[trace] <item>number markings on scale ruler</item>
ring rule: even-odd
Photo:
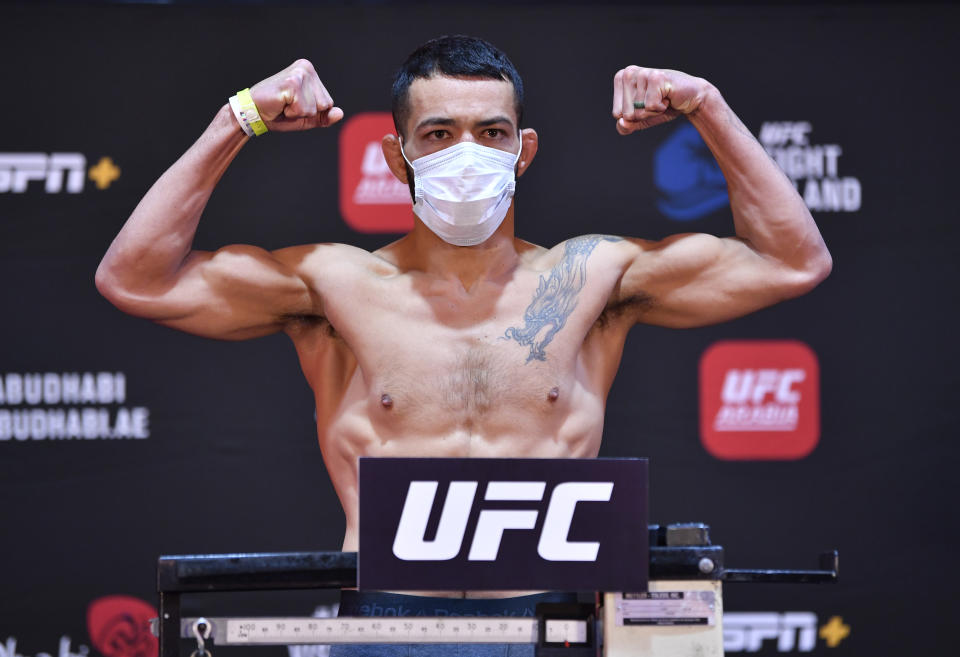
[[[536,643],[538,631],[536,618],[468,618],[435,617],[403,618],[364,617],[331,619],[292,618],[222,619],[226,624],[226,644],[291,644],[372,642],[377,643],[456,642],[471,643]]]

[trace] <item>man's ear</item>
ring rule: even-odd
[[[521,176],[529,166],[537,153],[539,141],[537,133],[532,128],[526,128],[521,131],[521,141],[522,145],[519,159],[517,165],[517,177]]]
[[[382,152],[389,168],[394,175],[403,183],[408,184],[407,165],[405,160],[401,151],[401,146],[398,137],[392,134],[387,134],[382,139]]]

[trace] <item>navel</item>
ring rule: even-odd
[[[548,401],[553,402],[557,401],[559,397],[559,387],[553,387],[547,394]]]
[[[383,408],[388,409],[392,408],[393,404],[392,398],[389,394],[385,393],[381,395],[380,402]]]

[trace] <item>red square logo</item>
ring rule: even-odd
[[[701,440],[707,450],[717,458],[727,460],[797,460],[808,456],[818,443],[820,435],[819,365],[815,353],[804,343],[797,341],[756,340],[752,341],[723,341],[715,343],[704,352],[700,362],[700,420]]]
[[[400,181],[391,173],[383,156],[381,148],[382,136],[395,131],[390,112],[370,112],[356,115],[346,121],[340,133],[340,207],[343,218],[352,229],[366,233],[405,233],[413,228],[412,203],[408,186]]]

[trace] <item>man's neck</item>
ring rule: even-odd
[[[408,246],[406,253],[407,266],[446,280],[458,280],[468,294],[477,282],[502,280],[515,269],[520,259],[514,238],[513,210],[512,206],[503,222],[489,239],[479,245],[468,247],[454,246],[442,240],[417,218],[414,228],[407,237]]]

